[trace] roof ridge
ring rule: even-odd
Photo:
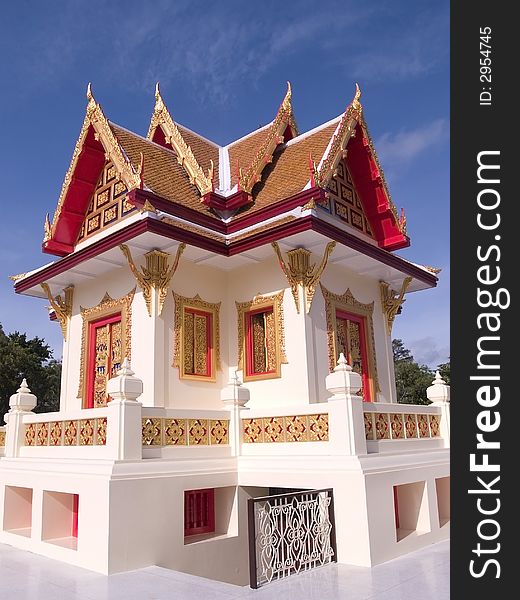
[[[332,119],[296,136],[287,142],[286,142],[285,146],[288,147],[295,144],[304,139],[328,127],[337,122],[341,119],[342,115],[338,115]]]
[[[264,125],[237,139],[233,141],[228,144],[222,147],[228,149],[232,146],[250,137],[255,134],[260,132],[268,128],[273,124],[274,120],[274,119],[268,123],[269,124]]]
[[[138,138],[142,141],[154,146],[156,148],[166,152],[175,156],[177,155],[174,150],[164,146],[131,130],[114,122],[109,120],[109,124],[114,126]]]

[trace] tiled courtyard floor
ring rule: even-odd
[[[108,577],[0,544],[0,600],[199,600],[259,599],[299,600],[449,600],[449,542],[445,541],[370,569],[334,564],[273,583],[258,590],[253,590],[184,574],[155,566]]]

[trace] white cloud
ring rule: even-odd
[[[411,130],[402,130],[396,133],[386,132],[377,140],[375,145],[384,165],[392,167],[398,165],[408,164],[419,155],[432,147],[444,142],[448,139],[449,131],[447,119],[439,118],[427,124]]]
[[[431,368],[435,368],[440,364],[448,361],[450,353],[449,347],[440,346],[437,340],[430,336],[414,340],[409,342],[409,348],[416,362],[420,364],[425,364]]]

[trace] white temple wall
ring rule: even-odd
[[[328,395],[325,389],[325,378],[329,371],[327,331],[324,300],[320,288],[316,290],[310,314],[297,313],[292,293],[274,254],[258,264],[245,266],[228,272],[182,260],[170,284],[161,316],[157,318],[148,315],[141,288],[137,285],[132,308],[132,333],[131,356],[132,368],[144,382],[144,391],[140,401],[146,406],[161,406],[173,408],[221,409],[220,391],[227,383],[238,362],[238,338],[236,301],[245,302],[260,294],[265,296],[285,289],[283,304],[285,343],[287,363],[281,366],[282,378],[246,382],[251,394],[250,407],[294,405],[326,401]],[[174,347],[174,304],[172,290],[185,297],[199,296],[210,303],[220,302],[220,344],[221,370],[216,372],[216,382],[180,380],[178,368],[172,366]],[[69,341],[64,344],[61,401],[62,410],[80,409],[82,400],[77,397],[80,376],[80,362],[82,327],[81,307],[97,306],[107,291],[113,299],[120,299],[136,286],[135,280],[126,266],[75,287],[73,313],[69,328]],[[395,401],[393,364],[390,338],[387,334],[385,319],[382,313],[378,281],[360,276],[342,266],[328,264],[320,280],[331,292],[342,294],[349,288],[357,300],[363,303],[374,302],[373,319],[377,367],[380,389],[376,399],[383,402]],[[317,263],[318,256],[311,259]]]

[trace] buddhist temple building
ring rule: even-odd
[[[15,292],[44,299],[64,336],[60,412],[36,414],[30,380],[14,391],[0,440],[4,445],[0,468],[0,541],[106,574],[155,565],[252,587],[333,561],[369,567],[449,536],[449,388],[438,375],[428,390],[429,406],[397,403],[391,339],[393,323],[407,295],[436,286],[438,270],[400,258],[398,251],[410,245],[404,213],[394,205],[366,123],[358,86],[343,114],[305,133],[297,129],[290,84],[270,123],[223,147],[176,122],[158,88],[146,138],[108,120],[89,86],[86,113],[52,218],[44,219],[43,253],[55,256],[53,262],[13,277]]]

